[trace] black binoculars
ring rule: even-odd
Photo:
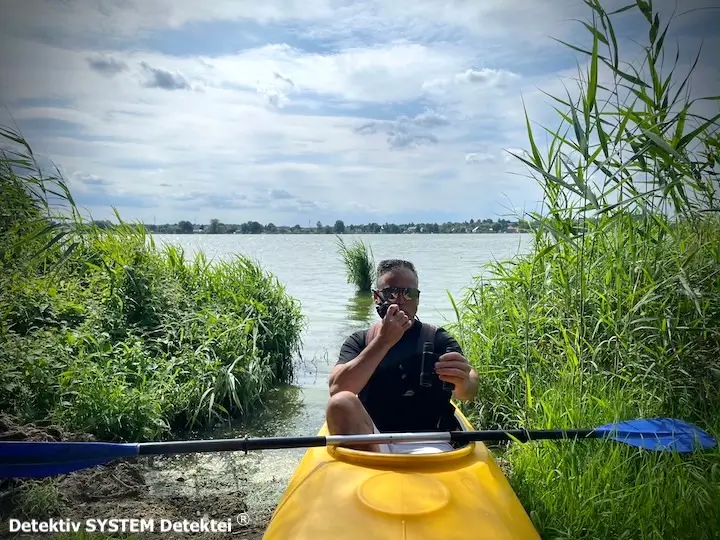
[[[431,342],[425,342],[423,345],[422,362],[420,378],[420,386],[428,388],[432,386],[434,381],[439,376],[433,371],[434,365],[440,356],[434,352],[434,344]],[[453,391],[454,385],[446,381],[442,381],[442,390],[447,391]]]

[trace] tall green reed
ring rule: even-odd
[[[283,286],[256,263],[241,257],[211,265],[202,253],[189,262],[177,247],[156,245],[141,225],[124,222],[116,211],[118,224],[103,230],[82,218],[61,176],[45,178],[21,135],[7,130],[1,133],[17,150],[3,154],[0,164],[3,200],[9,207],[3,222],[0,318],[0,408],[29,421],[48,420],[73,429],[83,429],[105,439],[121,438],[140,440],[167,435],[171,430],[208,425],[237,415],[250,415],[260,407],[269,388],[293,380],[293,358],[298,351],[304,320],[299,303],[287,295]]]
[[[586,0],[591,20],[585,24],[589,44],[565,44],[588,58],[584,70],[580,68],[575,95],[550,96],[559,118],[557,128],[541,128],[550,141],[544,150],[526,112],[529,151],[516,155],[544,191],[542,210],[525,217],[534,230],[534,251],[515,260],[489,265],[489,277],[479,280],[464,299],[458,325],[464,345],[480,374],[480,395],[469,411],[479,425],[506,428],[516,426],[545,428],[590,427],[622,419],[663,415],[692,420],[717,436],[720,432],[720,221],[718,217],[718,114],[701,117],[697,105],[717,102],[719,97],[690,98],[688,90],[695,65],[678,79],[675,66],[667,70],[663,64],[668,28],[650,2],[641,1],[609,14],[597,0]],[[720,528],[720,450],[686,458],[651,455],[605,442],[549,442],[510,445],[507,454],[513,465],[512,482],[545,538],[714,538]],[[612,18],[633,8],[648,24],[643,59],[639,67],[623,61]]]

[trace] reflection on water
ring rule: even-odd
[[[228,439],[250,437],[270,437],[282,432],[291,432],[297,425],[297,420],[304,407],[302,391],[298,386],[284,386],[270,391],[263,401],[262,410],[253,415],[235,420],[228,424],[182,434],[181,440],[203,440]],[[208,459],[206,454],[178,454],[158,456],[153,457],[153,464],[160,465],[165,468],[170,467],[191,469],[197,467],[199,462]],[[232,451],[211,457],[219,462],[228,464],[235,463]]]
[[[218,426],[206,433],[202,434],[202,438],[230,438],[247,436],[252,437],[264,437],[273,436],[278,433],[291,431],[296,422],[297,418],[304,406],[302,389],[296,386],[286,385],[281,387],[270,390],[263,400],[259,411],[253,415],[234,420],[229,425]]]
[[[366,293],[357,293],[353,296],[349,298],[347,305],[347,319],[352,322],[357,323],[362,323],[366,325],[370,325],[374,314],[373,300],[371,291]]]

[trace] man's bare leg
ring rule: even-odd
[[[347,391],[342,391],[330,397],[326,412],[326,417],[329,433],[332,435],[341,435],[370,434],[374,433],[373,424],[372,420],[359,399],[354,393]],[[341,445],[346,447],[365,451],[380,452],[380,448],[378,444],[364,444],[362,445]]]

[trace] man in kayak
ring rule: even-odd
[[[419,301],[418,276],[413,264],[409,261],[393,259],[381,261],[377,268],[376,286],[373,297],[382,320],[367,330],[355,332],[347,338],[341,348],[339,358],[329,378],[330,398],[326,413],[328,429],[331,434],[341,435],[389,432],[443,431],[456,428],[451,400],[469,401],[476,395],[478,384],[477,374],[463,355],[459,345],[446,330],[423,323],[416,317]],[[398,443],[389,445],[357,445],[358,449],[389,453],[409,453],[452,450],[450,443]],[[440,355],[436,364],[430,367],[437,375],[429,388],[420,385],[422,350],[424,341],[433,342],[435,353]],[[443,381],[451,384],[452,390],[442,388]]]

